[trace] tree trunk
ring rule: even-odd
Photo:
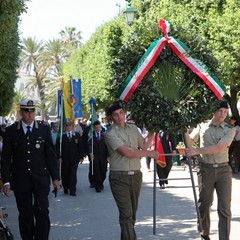
[[[38,74],[36,74],[36,78],[38,89],[41,102],[42,112],[41,110],[42,115],[42,119],[45,120],[47,119],[46,111],[45,110],[45,106],[44,102],[45,96],[43,89],[42,78],[41,80],[38,76]]]
[[[233,116],[237,119],[237,123],[239,126],[240,122],[239,117],[239,112],[237,106],[238,100],[237,96],[238,92],[236,88],[230,88],[230,96],[227,94],[225,97],[228,102],[229,103],[232,115]]]

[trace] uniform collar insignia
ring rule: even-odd
[[[22,125],[22,121],[20,119],[19,123],[18,121],[17,130],[20,130]],[[39,125],[37,121],[35,120],[34,122],[34,126],[37,130],[39,127]]]

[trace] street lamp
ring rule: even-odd
[[[127,23],[130,25],[133,23],[137,10],[135,8],[131,7],[131,5],[130,1],[127,2],[129,2],[127,7],[125,11],[124,12]]]
[[[119,9],[119,15],[120,13],[121,7],[119,3],[116,4],[116,5]]]

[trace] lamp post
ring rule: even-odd
[[[119,3],[116,4],[116,5],[118,8],[118,14],[120,14],[121,7]]]
[[[128,5],[125,11],[124,12],[127,23],[130,25],[133,23],[137,10],[135,8],[131,7],[131,0],[126,0],[128,3]]]

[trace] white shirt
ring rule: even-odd
[[[67,136],[68,137],[72,138],[73,133],[72,132],[71,130],[70,132],[66,132]],[[69,135],[69,134],[70,134],[71,135]]]
[[[96,132],[96,138],[98,138],[99,140],[101,133],[102,132]]]
[[[29,125],[28,125],[22,121],[22,125],[24,133],[26,134],[27,130],[27,126],[30,126],[30,132],[32,132],[33,124],[34,126],[34,121]]]

